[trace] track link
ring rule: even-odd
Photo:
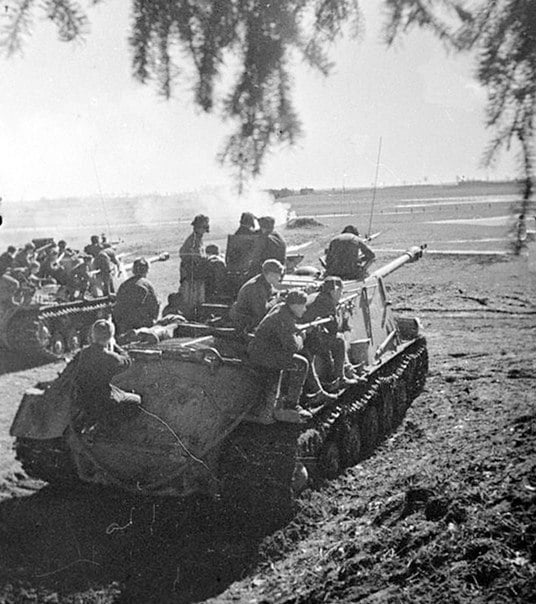
[[[370,454],[384,437],[390,433],[402,420],[411,402],[421,393],[424,386],[428,369],[428,357],[425,338],[419,338],[402,352],[396,355],[370,375],[368,383],[350,388],[333,404],[316,414],[298,440],[298,459],[304,463],[313,478],[333,477],[344,467],[350,467]]]

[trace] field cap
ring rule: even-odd
[[[241,214],[240,221],[240,225],[246,226],[249,227],[255,227],[255,217],[252,213],[248,212],[245,212]]]
[[[307,296],[304,291],[298,289],[294,289],[289,291],[287,295],[286,300],[287,305],[301,305],[307,303]]]
[[[134,275],[140,275],[148,271],[149,267],[149,263],[148,262],[144,257],[141,257],[136,259],[133,263],[132,271]]]
[[[268,259],[263,262],[262,267],[262,273],[275,273],[282,274],[285,269],[283,265],[276,259]]]
[[[345,233],[349,233],[359,236],[359,232],[357,228],[353,225],[349,225],[345,226],[342,232],[343,234]]]
[[[270,216],[263,216],[258,219],[259,226],[262,228],[273,228],[275,225],[275,221],[274,217]]]

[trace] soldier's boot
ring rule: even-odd
[[[253,406],[244,417],[243,421],[267,425],[275,423],[274,412],[280,388],[281,376],[281,372],[279,372],[274,376],[270,376],[268,379],[265,387],[264,396],[260,397],[259,403]]]
[[[312,418],[312,414],[300,406],[299,402],[309,367],[308,360],[299,355],[294,355],[293,362],[293,366],[283,371],[284,375],[280,381],[279,393],[275,405],[273,416],[277,421],[289,423],[303,423]],[[286,381],[289,389],[283,393],[282,383]]]

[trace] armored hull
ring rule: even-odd
[[[42,354],[54,358],[60,358],[67,352],[77,351],[83,343],[87,342],[90,327],[98,318],[107,317],[111,312],[113,301],[110,297],[102,297],[93,299],[64,302],[36,300],[29,303],[17,305],[10,303],[4,303],[0,308],[0,344],[5,348],[12,351],[33,355]]]
[[[291,515],[295,493],[306,483],[332,477],[371,453],[380,441],[400,423],[409,405],[423,389],[428,366],[426,342],[415,319],[393,317],[382,278],[397,267],[420,256],[415,250],[360,282],[345,282],[345,295],[337,310],[346,324],[345,334],[354,364],[361,373],[361,381],[342,390],[336,400],[317,401],[306,424],[262,423],[254,421],[266,403],[262,374],[250,366],[231,330],[211,328],[200,324],[178,323],[171,339],[155,344],[130,344],[133,366],[113,379],[115,386],[141,395],[140,415],[111,430],[103,425],[82,431],[73,424],[73,381],[77,362],[76,358],[55,381],[25,394],[11,429],[18,457],[28,475],[54,483],[78,481],[112,486],[146,496],[184,497],[201,493],[219,498],[231,510],[269,528],[280,524]]]

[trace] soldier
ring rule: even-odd
[[[66,278],[65,269],[59,264],[59,252],[57,248],[51,248],[40,266],[40,271],[39,276],[43,278],[54,278],[60,283],[65,284]]]
[[[227,283],[227,272],[224,258],[220,254],[220,250],[218,246],[214,244],[206,245],[205,251],[206,258],[205,296],[207,300],[213,300],[225,294]]]
[[[299,290],[292,290],[288,293],[285,303],[274,307],[264,318],[257,328],[255,335],[248,348],[249,361],[258,369],[259,373],[266,381],[267,392],[272,392],[279,381],[278,391],[275,397],[275,406],[273,410],[273,419],[291,423],[300,423],[310,418],[311,414],[300,406],[298,401],[308,375],[309,366],[307,359],[298,353],[303,349],[303,338],[296,333],[296,320],[302,318],[306,309],[307,295]],[[324,392],[319,384],[315,383],[316,389],[328,398],[336,398]],[[273,406],[273,396],[268,395],[268,407]],[[314,374],[308,376],[315,382]]]
[[[319,358],[325,371],[321,372],[329,375],[331,380],[336,381],[331,385],[335,388],[356,384],[357,380],[347,356],[346,343],[343,336],[339,331],[341,326],[337,314],[337,305],[341,298],[343,290],[342,280],[338,277],[327,277],[321,287],[320,292],[311,297],[307,304],[307,308],[302,321],[308,323],[318,319],[332,317],[333,321],[307,334],[304,345],[312,366],[315,356]]]
[[[331,276],[336,276],[346,280],[352,280],[363,279],[366,274],[367,269],[376,257],[371,248],[359,237],[359,233],[355,226],[349,225],[343,229],[342,233],[332,239],[326,252],[326,275]]]
[[[85,253],[90,255],[94,258],[98,257],[97,256],[103,248],[103,246],[100,241],[99,235],[93,235],[90,239],[91,243],[85,246],[84,251]]]
[[[16,255],[16,248],[10,245],[4,253],[0,257],[0,275],[3,275],[9,268],[13,267],[15,255]]]
[[[96,288],[92,274],[92,270],[93,256],[86,254],[81,257],[81,261],[73,268],[69,275],[68,288],[70,298],[84,298],[85,294],[90,287],[92,295],[96,295]]]
[[[255,226],[255,217],[251,212],[245,212],[241,214],[239,227],[235,233],[235,235],[252,235],[256,233]]]
[[[114,337],[115,333],[114,325],[109,321],[101,319],[95,322],[92,327],[92,344],[79,352],[76,358],[77,366],[76,376],[74,381],[76,406],[79,412],[75,419],[75,426],[81,429],[88,429],[98,422],[104,422],[112,425],[118,421],[133,418],[138,414],[141,401],[140,395],[125,392],[110,383],[113,376],[127,369],[131,363],[129,355],[116,345]]]
[[[193,231],[187,238],[179,250],[181,260],[180,271],[180,283],[179,292],[181,299],[181,308],[188,318],[195,316],[197,308],[205,301],[206,257],[202,246],[203,242],[203,235],[210,231],[209,218],[201,214],[196,216],[192,222]]]
[[[284,272],[284,266],[276,260],[269,259],[265,261],[262,266],[262,272],[245,283],[239,291],[236,302],[232,305],[229,315],[236,329],[241,333],[248,333],[253,331],[265,316],[269,308],[269,302],[274,296],[274,286],[281,281],[282,276]]]
[[[158,317],[159,311],[159,303],[153,286],[147,278],[149,264],[145,258],[138,258],[134,261],[132,271],[134,275],[122,283],[119,287],[113,312],[113,319],[117,327],[118,333],[122,334],[129,330],[152,326]]]
[[[268,259],[276,259],[284,266],[286,262],[286,243],[281,235],[274,230],[275,224],[275,219],[270,216],[265,216],[258,219],[260,229],[259,238],[256,242],[253,251],[249,272],[250,276],[260,272],[263,262]]]
[[[97,271],[97,282],[104,295],[107,296],[111,293],[115,293],[115,287],[113,277],[113,266],[115,266],[119,275],[121,275],[121,266],[112,247],[108,247],[100,250],[94,261],[94,266]]]
[[[12,275],[11,269],[7,269],[7,271],[0,275],[0,303],[4,303],[8,302],[18,304],[21,302],[15,301],[20,292],[21,286],[20,282]]]
[[[35,251],[35,246],[33,243],[29,242],[15,255],[12,266],[15,268],[28,268],[33,258]]]

